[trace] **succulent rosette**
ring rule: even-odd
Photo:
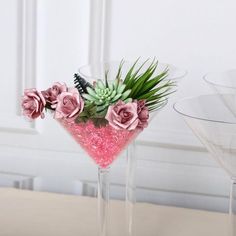
[[[106,71],[104,80],[101,78],[91,84],[76,73],[74,81],[75,87],[68,88],[65,83],[56,82],[49,88],[40,92],[35,89],[26,89],[22,101],[23,114],[32,120],[39,117],[44,118],[44,111],[49,110],[53,110],[55,119],[64,119],[79,123],[93,122],[94,126],[98,128],[108,125],[118,130],[126,130],[131,131],[137,129],[142,129],[148,127],[149,113],[159,108],[167,97],[172,91],[174,84],[168,80],[164,80],[168,74],[168,69],[154,76],[158,63],[155,59],[143,72],[140,72],[147,61],[140,66],[137,66],[138,59],[122,78],[121,74],[124,61],[121,62],[114,80],[107,80],[108,71]]]

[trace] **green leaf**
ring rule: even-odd
[[[104,110],[100,112],[95,114],[93,117],[96,118],[104,118],[106,116],[107,110],[108,109],[104,109]]]
[[[121,97],[122,100],[126,99],[130,94],[131,92],[131,90],[128,90],[124,92]]]
[[[116,96],[116,91],[115,90],[111,93],[110,97],[113,98],[114,98],[115,94]]]
[[[105,89],[105,86],[103,82],[101,82],[103,81],[99,79],[97,82],[97,84],[98,88],[103,89]]]
[[[128,88],[134,87],[133,86],[133,85],[135,82],[136,81],[141,77],[142,77],[143,73],[139,75],[138,74],[139,72],[143,67],[149,60],[148,58],[147,60],[143,62],[139,68],[131,75],[130,76],[129,80],[126,84]],[[158,64],[158,62],[155,62],[155,58],[151,63],[147,70],[146,71],[155,64]]]
[[[120,93],[121,94],[124,90],[126,86],[125,84],[121,84],[118,86],[117,93]]]
[[[121,71],[123,66],[125,62],[123,59],[122,59],[119,66],[117,74],[115,78],[119,81],[120,81],[121,75]]]
[[[144,88],[142,90],[141,94],[144,94],[152,89],[156,86],[167,77],[167,72],[165,72],[167,71],[163,72],[155,77],[146,82]]]
[[[132,102],[132,99],[130,98],[126,98],[128,99],[122,100],[126,103]]]
[[[161,89],[163,88],[160,87],[155,89],[154,89],[144,95],[138,97],[137,99],[144,99],[144,100],[152,96]]]
[[[167,83],[159,87],[155,88],[144,94],[137,97],[137,99],[146,99],[150,97],[159,91],[161,91],[166,88],[169,89],[171,88],[171,86],[167,81]]]
[[[94,90],[89,87],[87,89],[88,94],[93,97],[97,99],[99,99],[99,97]]]
[[[106,70],[105,73],[105,85],[107,89],[108,87],[108,76],[109,70]]]
[[[95,85],[94,89],[97,94],[100,93],[100,90],[97,85],[96,87]]]
[[[99,106],[100,105],[101,105],[105,102],[98,100],[97,99],[94,103]]]
[[[113,91],[114,88],[113,83],[108,83],[108,88],[109,86],[110,91]]]
[[[87,117],[82,117],[78,116],[75,120],[75,123],[85,123],[90,119]]]
[[[150,107],[157,104],[163,104],[161,103],[166,102],[167,99],[162,100],[164,99],[158,99],[158,100],[146,102],[145,106],[146,105],[148,107]]]
[[[105,126],[109,123],[108,122],[105,118],[93,118],[91,119],[95,127],[100,128]]]
[[[136,77],[145,64],[150,60],[148,59],[144,61],[135,72],[131,75],[131,79],[136,79]]]
[[[157,96],[156,100],[160,100],[162,98],[166,97],[176,91],[173,91],[167,92],[171,89],[169,89],[167,90],[162,93],[155,95]],[[151,97],[146,100],[147,101],[153,101],[154,100],[153,97]]]
[[[135,67],[140,58],[138,58],[134,63],[126,75],[125,80],[124,78],[124,83],[127,84]]]
[[[115,90],[117,90],[119,82],[118,79],[114,79],[116,80],[113,82],[113,86]]]
[[[88,94],[82,94],[82,97],[90,101],[96,101],[97,99],[92,96]]]
[[[99,106],[98,105],[96,110],[98,113],[104,111],[108,106],[106,103],[105,105]]]
[[[163,104],[159,104],[159,105],[154,106],[149,109],[150,113],[151,112],[155,110],[157,110],[163,107]]]
[[[114,102],[118,100],[122,95],[123,94],[117,94],[112,100],[112,102]]]
[[[157,66],[157,64],[153,64],[155,65],[150,65],[149,67],[143,75],[142,73],[142,75],[137,81],[133,87],[130,96],[134,98],[140,93],[140,89],[144,86],[145,88],[145,83],[149,80],[155,71]]]
[[[50,103],[47,102],[45,106],[45,109],[53,110],[54,112],[55,108],[52,108]]]

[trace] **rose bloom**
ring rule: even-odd
[[[139,122],[137,127],[141,129],[146,128],[148,125],[149,113],[148,109],[145,105],[145,100],[140,100],[136,101],[137,103],[137,108],[138,118]]]
[[[58,119],[63,118],[73,119],[77,117],[75,116],[78,116],[81,111],[82,113],[84,106],[84,102],[77,89],[75,88],[72,88],[68,89],[68,92],[62,92],[57,98],[57,104],[55,113],[54,118]]]
[[[21,105],[23,110],[23,115],[24,115],[30,119],[35,119],[41,116],[41,118],[44,118],[44,114],[43,111],[46,104],[46,102],[41,92],[39,92],[35,89],[33,88],[31,89],[26,89],[23,96]]]
[[[116,129],[120,130],[125,129],[130,130],[134,130],[137,126],[139,122],[138,118],[137,109],[137,103],[133,102],[127,103],[127,104],[122,101],[119,101],[114,105],[109,106],[107,113],[105,118],[108,120],[110,125]]]
[[[53,87],[46,89],[48,90],[42,91],[42,93],[43,95],[46,101],[46,102],[50,104],[52,108],[56,108],[57,100],[57,96],[63,92],[66,92],[67,91],[67,87],[64,83],[62,84],[58,82],[55,83],[51,86]]]

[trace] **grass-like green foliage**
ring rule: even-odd
[[[129,95],[130,98],[140,100],[142,99],[146,101],[146,105],[150,111],[156,110],[160,107],[170,94],[174,92],[173,87],[175,87],[175,82],[165,79],[168,75],[168,66],[164,71],[159,74],[154,75],[158,65],[158,61],[154,59],[151,63],[146,70],[142,71],[142,68],[149,62],[147,60],[139,66],[137,66],[139,59],[131,66],[125,77],[123,82],[126,86],[124,92],[127,90],[131,90],[131,93]],[[121,61],[119,71],[121,71],[123,64],[123,61]],[[121,72],[118,73],[119,76]]]

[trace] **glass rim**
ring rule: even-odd
[[[86,64],[83,65],[78,68],[78,73],[81,77],[94,78],[98,79],[98,78],[84,74],[81,70],[87,67],[89,67],[96,64],[116,63],[118,64],[121,62],[117,60],[109,60],[107,61],[99,61]],[[188,74],[188,71],[185,69],[177,67],[172,64],[158,61],[158,65],[164,65],[172,67],[170,68],[174,68],[182,73],[180,73],[180,75],[169,79],[172,80],[178,80],[184,77]],[[125,60],[124,63],[128,63],[132,64],[135,63],[130,61],[130,60]],[[142,63],[145,61],[141,61],[140,59],[140,63]]]
[[[228,70],[227,70],[219,72],[211,72],[207,73],[203,76],[203,80],[208,83],[212,85],[226,88],[235,89],[236,89],[236,86],[231,86],[220,83],[214,82],[211,80],[209,80],[209,76],[215,74],[224,74],[228,72],[235,71],[236,73],[236,69],[230,69]]]
[[[210,122],[218,123],[223,124],[236,125],[236,121],[234,122],[225,121],[221,120],[202,118],[204,117],[199,117],[192,115],[190,115],[185,112],[184,112],[177,108],[180,103],[184,101],[193,100],[201,97],[212,96],[219,97],[219,95],[217,94],[203,94],[205,95],[192,96],[183,98],[179,100],[173,104],[173,109],[179,114],[183,115],[185,117],[191,118],[196,120],[200,120]],[[227,95],[233,95],[234,97],[234,94],[230,94],[230,93]]]

